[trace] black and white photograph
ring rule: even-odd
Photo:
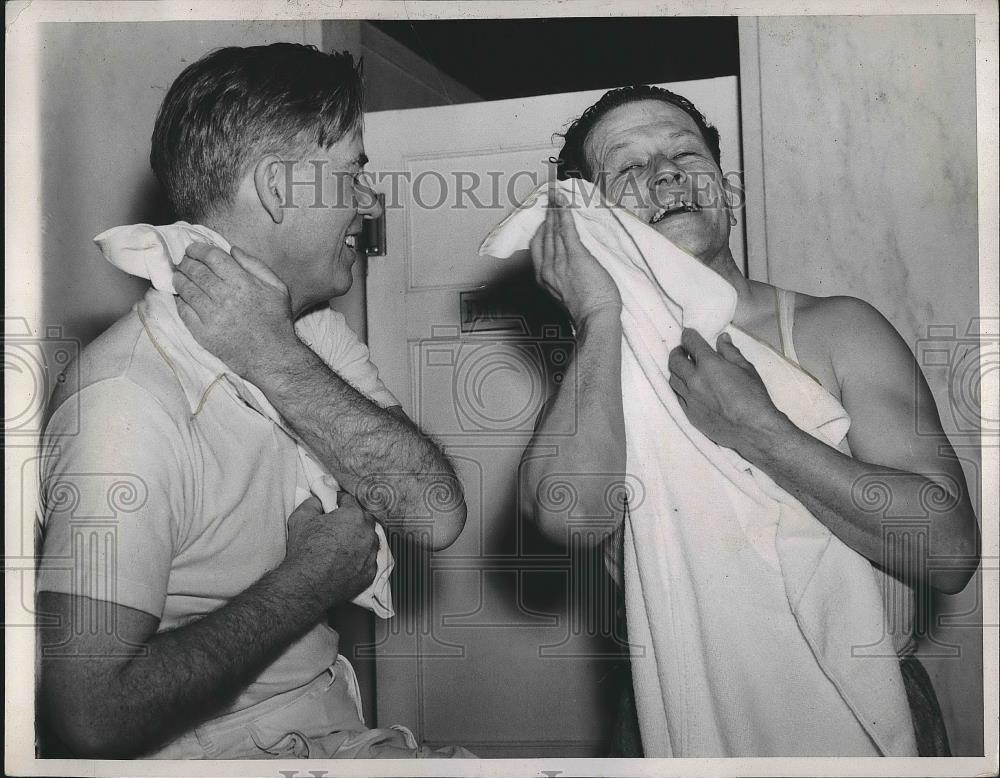
[[[38,1],[5,5],[5,775],[439,776],[998,775],[998,475],[1000,348],[998,293],[998,6],[977,0],[875,3],[576,2]]]

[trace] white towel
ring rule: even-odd
[[[733,450],[718,446],[691,425],[669,386],[668,353],[679,344],[682,326],[693,327],[712,345],[723,330],[759,372],[776,406],[802,429],[833,446],[845,437],[850,421],[842,406],[823,388],[777,352],[731,325],[737,293],[725,280],[623,209],[600,204],[594,185],[578,180],[557,183],[567,200],[582,206],[570,209],[582,242],[614,279],[623,297],[623,392],[629,473],[642,481],[645,499],[632,507],[623,529],[626,612],[639,722],[645,754],[650,757],[917,755],[911,720],[896,655],[852,650],[881,642],[885,609],[871,564],[831,534],[800,503]],[[479,252],[500,258],[525,248],[544,217],[547,184],[489,234]]]
[[[174,369],[187,372],[192,384],[207,386],[219,376],[224,376],[242,399],[280,427],[296,441],[300,479],[296,486],[295,502],[300,503],[313,494],[321,501],[325,513],[337,510],[338,482],[317,460],[302,441],[287,425],[259,388],[237,376],[219,359],[197,344],[177,313],[172,280],[172,266],[182,260],[188,246],[194,242],[208,243],[229,252],[232,247],[221,235],[206,227],[181,221],[171,225],[157,226],[142,224],[120,226],[101,233],[93,239],[109,262],[128,273],[151,281],[154,289],[145,297],[149,306],[145,323],[156,330],[159,346],[166,350]],[[395,616],[389,581],[394,562],[383,528],[376,522],[376,534],[378,538],[377,571],[372,584],[352,601],[383,618]]]

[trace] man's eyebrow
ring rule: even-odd
[[[667,137],[672,140],[681,137],[689,137],[697,139],[700,138],[700,134],[687,129],[679,129],[670,133]],[[609,159],[617,152],[628,147],[628,141],[624,141],[615,144],[608,148],[605,153],[605,157]]]

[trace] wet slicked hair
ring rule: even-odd
[[[327,149],[361,124],[363,104],[362,67],[348,52],[326,54],[309,45],[278,43],[266,46],[219,48],[186,68],[170,87],[160,108],[152,134],[150,164],[178,218],[195,222],[232,203],[238,183],[249,165],[265,153],[290,154],[316,146]]]
[[[703,114],[687,98],[660,87],[645,85],[637,85],[610,90],[570,125],[566,132],[561,134],[564,144],[558,157],[552,160],[557,166],[557,177],[561,180],[572,178],[581,178],[592,181],[597,172],[592,170],[586,158],[585,147],[587,137],[596,124],[613,109],[631,103],[651,100],[663,102],[680,108],[693,119],[717,164],[721,164],[720,144],[718,130],[706,120]]]

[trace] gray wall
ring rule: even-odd
[[[957,371],[927,365],[921,354],[931,326],[953,327],[959,339],[939,338],[940,347],[960,356],[961,338],[979,315],[975,60],[975,32],[973,16],[769,17],[741,19],[741,87],[747,199],[746,221],[749,275],[788,288],[822,296],[846,294],[868,300],[892,322],[923,363],[947,432],[958,452],[977,503],[980,472],[979,434],[967,421],[979,412],[969,387],[978,385],[978,360],[960,364]],[[975,579],[962,594],[940,600],[930,618],[950,620],[951,624],[933,622],[919,649],[940,696],[955,754],[983,754],[981,582]]]

